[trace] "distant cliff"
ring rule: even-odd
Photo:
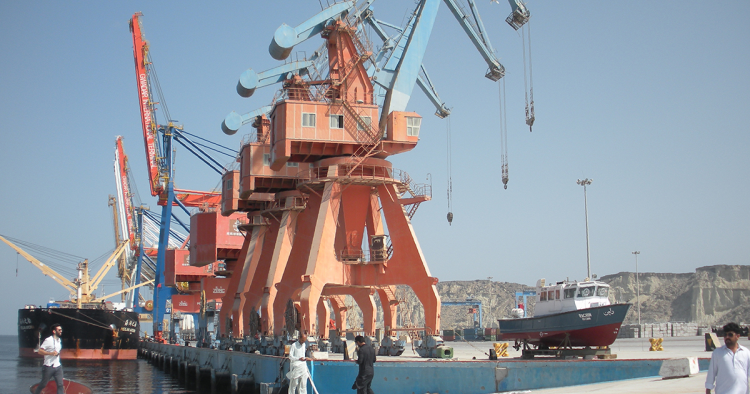
[[[695,273],[640,273],[641,322],[646,323],[675,322],[694,322],[707,325],[718,325],[730,321],[750,323],[750,265],[717,265],[698,268]],[[438,283],[437,289],[442,301],[463,301],[470,297],[482,301],[483,311],[483,328],[491,322],[496,327],[498,318],[509,317],[517,291],[534,290],[534,288],[522,284],[505,282],[490,282],[486,280],[448,281]],[[599,278],[611,286],[610,301],[627,302],[634,304],[624,322],[637,324],[636,287],[635,273],[623,272]],[[420,327],[424,326],[424,311],[413,292],[407,286],[399,286],[397,296],[401,301],[399,312],[400,325],[408,325]],[[472,316],[468,306],[443,306],[441,313],[441,329],[467,328],[472,326]],[[351,327],[358,327],[361,323],[361,313],[350,298],[347,303],[353,308],[347,323]],[[527,307],[533,313],[534,302],[529,300]],[[382,321],[382,312],[379,311],[378,321]]]
[[[750,265],[718,265],[698,268],[695,273],[678,274],[640,273],[640,283],[641,321],[646,322],[674,322],[681,321],[705,324],[720,324],[730,321],[750,323]],[[637,322],[636,291],[635,273],[624,272],[599,278],[612,286],[611,298],[618,301],[629,302],[634,304],[625,322]]]

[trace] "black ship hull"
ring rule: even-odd
[[[530,343],[551,346],[610,346],[616,339],[621,325],[632,304],[615,304],[547,315],[536,317],[513,319],[499,319],[499,335],[501,340],[511,340],[526,341]]]
[[[138,314],[134,312],[89,308],[32,308],[18,310],[18,320],[19,356],[26,358],[42,358],[35,350],[51,333],[51,325],[59,324],[63,327],[61,359],[106,359],[113,360],[136,359],[139,339],[139,327]]]

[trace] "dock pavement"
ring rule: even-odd
[[[634,393],[643,394],[705,394],[704,385],[707,373],[704,371],[686,378],[663,379],[656,377],[606,382],[576,386],[509,392],[514,393],[564,394],[573,393],[595,393],[618,394]],[[663,351],[650,351],[650,343],[648,338],[626,338],[618,339],[611,347],[612,353],[617,355],[617,360],[660,359],[665,359],[689,357],[710,358],[712,352],[705,350],[705,343],[702,335],[692,337],[666,337],[662,343]],[[455,357],[461,360],[480,359],[488,358],[484,353],[489,351],[491,342],[449,342],[445,345],[453,346]],[[520,358],[520,352],[511,348],[507,360]],[[746,347],[750,347],[750,340],[743,338],[739,343]]]

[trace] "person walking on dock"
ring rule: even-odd
[[[38,350],[38,353],[44,356],[43,369],[43,374],[42,379],[38,385],[35,394],[39,394],[44,389],[51,378],[55,379],[57,386],[57,394],[64,394],[63,373],[59,355],[62,347],[61,341],[60,337],[62,333],[62,327],[58,324],[52,324],[52,335],[46,338]]]
[[[741,329],[739,325],[735,323],[728,323],[723,327],[725,346],[715,349],[712,354],[705,385],[706,390],[706,394],[711,394],[711,390],[715,388],[715,394],[750,394],[750,388],[748,384],[748,378],[750,375],[750,350],[738,343],[741,336]]]
[[[290,381],[288,392],[288,394],[307,394],[307,379],[309,375],[306,363],[306,361],[311,361],[311,358],[306,358],[306,343],[307,337],[305,333],[300,332],[298,341],[291,345],[289,353],[290,363],[290,370],[287,374],[287,377]]]
[[[371,388],[371,384],[374,377],[374,364],[376,361],[376,356],[372,346],[367,345],[363,336],[357,336],[354,341],[358,347],[358,357],[356,362],[359,366],[359,371],[352,388],[357,390],[357,394],[375,394]]]

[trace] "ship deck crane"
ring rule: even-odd
[[[131,290],[135,287],[130,287],[117,292],[112,293],[104,297],[95,297],[94,293],[107,273],[115,264],[117,260],[124,251],[128,247],[129,241],[122,242],[108,258],[93,277],[90,276],[89,269],[89,264],[87,259],[79,263],[77,269],[78,273],[78,277],[72,281],[65,278],[50,267],[31,255],[15,243],[3,236],[0,236],[0,241],[4,242],[36,267],[46,276],[50,277],[64,287],[75,301],[79,309],[84,304],[98,303],[111,297]],[[146,282],[139,285],[140,286],[148,285],[151,282]]]

